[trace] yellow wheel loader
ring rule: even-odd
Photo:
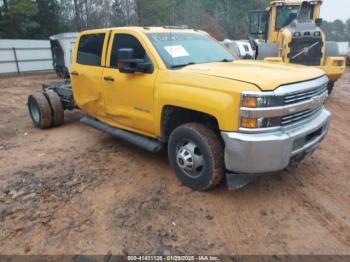
[[[322,0],[272,0],[270,6],[265,10],[256,10],[250,12],[250,41],[253,47],[256,51],[255,58],[258,60],[265,60],[273,62],[278,62],[298,64],[309,66],[317,67],[323,70],[330,80],[328,88],[330,94],[333,89],[334,83],[344,74],[346,65],[345,58],[340,56],[337,44],[336,42],[326,42],[325,36],[320,27],[323,21],[319,17]]]

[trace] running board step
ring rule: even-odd
[[[85,117],[81,118],[80,122],[86,125],[105,132],[113,136],[126,141],[134,145],[153,153],[159,152],[163,147],[162,143],[156,140],[152,139],[133,133],[120,129],[112,127],[101,122],[93,118],[89,117]]]

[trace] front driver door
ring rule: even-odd
[[[155,65],[148,53],[142,44],[142,39],[134,35],[127,33],[119,32],[115,32],[111,35],[111,39],[107,59],[107,65],[103,74],[103,83],[106,113],[109,120],[109,124],[133,131],[137,131],[146,135],[154,135],[154,87],[157,71],[155,66],[153,73],[120,73],[117,67],[118,63],[117,50],[124,48],[133,48],[135,52],[135,58],[147,60]]]

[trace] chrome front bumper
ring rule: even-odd
[[[276,172],[284,169],[293,161],[299,162],[314,151],[327,134],[331,115],[326,109],[322,109],[319,115],[305,124],[293,128],[287,127],[283,127],[277,131],[265,133],[256,133],[252,134],[235,132],[223,132],[221,133],[225,143],[225,161],[226,169],[230,172],[244,174],[259,174]]]

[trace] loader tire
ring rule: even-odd
[[[189,123],[180,126],[171,133],[168,146],[169,161],[177,176],[183,184],[193,189],[193,190],[202,191],[208,190],[220,184],[224,177],[224,148],[218,136],[210,129],[203,125],[196,123]]]
[[[42,129],[46,129],[52,126],[52,111],[49,103],[47,99],[44,94],[40,93],[35,94],[31,95],[28,98],[28,102],[27,104],[29,112],[30,115],[34,125],[38,128]]]
[[[48,91],[46,94],[46,96],[50,104],[52,112],[52,122],[53,126],[59,126],[63,124],[64,122],[64,111],[62,103],[60,98],[58,94],[52,91]]]

